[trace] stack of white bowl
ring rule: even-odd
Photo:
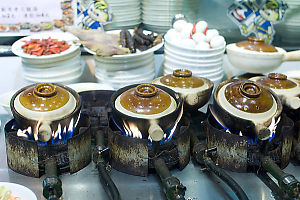
[[[147,52],[143,53],[124,55],[118,55],[110,57],[101,57],[95,56],[95,63],[96,67],[95,74],[97,82],[107,84],[114,88],[116,90],[122,87],[133,84],[140,83],[149,83],[153,80],[155,75],[154,54],[153,52]]]
[[[134,26],[138,26],[141,22],[141,11],[140,0],[107,0],[108,5],[112,13],[112,22],[105,25],[104,28],[105,30],[124,29],[133,28]]]
[[[165,33],[169,29],[172,27],[172,20],[175,15],[179,13],[181,13],[184,1],[182,0],[142,0],[142,19],[144,26],[145,24],[146,29],[156,32],[161,33]]]
[[[79,46],[72,43],[75,40],[79,39],[73,35],[69,33],[56,32],[54,33],[43,33],[29,36],[21,39],[14,43],[12,47],[12,51],[17,55],[21,57],[22,69],[25,81],[30,84],[31,83],[38,83],[42,82],[53,83],[59,83],[64,84],[75,83],[79,81],[83,72],[83,67],[81,59],[81,52]],[[50,38],[61,40],[65,40],[72,46],[68,49],[58,54],[47,55],[37,56],[24,53],[21,47],[24,43],[23,41],[28,41],[31,39],[45,39]]]
[[[300,44],[299,36],[300,34],[300,1],[298,0],[286,0],[287,5],[288,3],[288,8],[286,11],[284,21],[276,25],[275,29],[277,34],[280,35],[281,41],[284,42],[292,44]]]
[[[179,46],[175,45],[171,43],[165,37],[164,60],[164,69],[163,71],[164,75],[172,74],[173,70],[178,69],[187,69],[192,70],[193,76],[200,77],[204,77],[209,79],[214,82],[215,85],[218,85],[222,81],[224,74],[223,67],[222,69],[223,63],[223,59],[225,47],[214,49],[203,50],[189,49]]]

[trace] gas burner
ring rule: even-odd
[[[38,177],[46,174],[43,184],[44,186],[44,193],[48,199],[51,195],[50,188],[56,188],[51,192],[56,192],[58,197],[60,196],[62,192],[60,179],[58,178],[58,174],[67,172],[74,173],[87,166],[91,160],[91,150],[90,152],[91,140],[90,125],[88,117],[84,115],[81,115],[80,119],[71,137],[66,140],[61,140],[56,143],[49,141],[46,143],[41,143],[33,138],[21,136],[18,136],[18,128],[14,119],[11,120],[4,126],[6,143],[7,161],[9,167],[16,172],[27,176]]]

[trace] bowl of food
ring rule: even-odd
[[[289,61],[300,61],[300,50],[295,51],[287,52],[283,49],[279,47],[275,47],[271,45],[264,43],[264,39],[253,37],[249,37],[248,41],[244,41],[237,43],[233,43],[226,46],[226,49],[229,61],[235,67],[246,72],[255,73],[267,73],[272,71],[276,69],[280,66],[282,62]]]

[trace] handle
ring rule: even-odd
[[[295,50],[297,51],[293,51],[285,53],[284,57],[284,61],[300,61],[300,50]]]
[[[150,120],[150,125],[148,131],[149,135],[153,141],[160,141],[164,136],[164,132],[160,126],[159,126],[157,121],[155,120]]]
[[[40,141],[44,142],[48,142],[51,138],[52,134],[52,130],[49,122],[45,122],[45,121],[39,126],[38,131],[38,137]]]

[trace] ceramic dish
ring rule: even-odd
[[[23,58],[26,58],[40,60],[44,60],[52,58],[63,57],[79,49],[79,45],[73,43],[73,41],[79,40],[78,38],[73,35],[69,33],[59,32],[52,32],[50,33],[46,32],[44,33],[36,34],[22,38],[16,41],[12,46],[12,51],[14,54]],[[25,43],[24,41],[28,41],[31,39],[46,39],[50,37],[53,39],[63,40],[67,41],[67,43],[71,45],[68,49],[60,53],[56,54],[46,55],[41,56],[26,54],[28,53],[23,52],[22,45],[26,44]]]
[[[114,55],[110,57],[112,58],[126,58],[138,56],[147,54],[148,53],[153,52],[159,49],[163,46],[164,42],[163,38],[161,42],[153,47],[146,50],[144,51],[139,51],[138,49],[136,53],[132,53],[124,55]],[[107,33],[114,34],[119,34],[121,30],[116,30],[112,31],[107,31]],[[97,54],[93,51],[85,47],[85,50],[89,53],[93,55],[95,55]],[[149,34],[152,32],[144,30],[144,34]],[[130,29],[129,31],[132,35],[133,33],[134,29]]]
[[[0,187],[3,186],[5,186],[5,188],[11,190],[12,194],[14,197],[18,197],[21,200],[37,200],[37,198],[36,196],[31,190],[24,186],[19,184],[6,182],[0,182]]]
[[[88,82],[84,83],[78,83],[66,85],[76,91],[77,93],[86,91],[99,90],[112,90],[114,89],[110,86],[106,84],[95,83],[91,82]]]

